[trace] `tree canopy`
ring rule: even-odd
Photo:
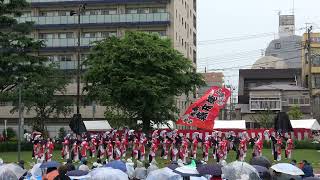
[[[295,105],[291,107],[290,108],[288,112],[288,114],[291,120],[298,120],[302,118],[303,117],[303,113],[300,111],[300,107],[297,105]]]
[[[14,111],[18,109],[18,85],[22,83],[23,84],[22,93],[23,102],[26,106],[28,110],[35,110],[36,114],[35,121],[33,121],[33,126],[35,130],[44,131],[44,121],[54,114],[66,113],[68,111],[66,101],[65,99],[60,99],[54,94],[63,91],[67,83],[61,75],[59,70],[45,58],[37,55],[39,49],[45,47],[44,42],[35,40],[32,36],[31,33],[33,26],[33,22],[22,23],[18,23],[13,16],[20,17],[22,11],[30,5],[24,0],[10,0],[8,1],[0,0],[0,101],[11,102],[15,105]]]
[[[111,37],[96,43],[92,49],[88,58],[85,63],[88,68],[85,76],[88,86],[86,87],[89,97],[99,101],[103,105],[107,106],[106,117],[110,122],[117,122],[118,125],[136,125],[138,120],[142,120],[144,132],[150,129],[150,122],[159,123],[177,119],[176,97],[182,95],[183,93],[188,94],[195,91],[197,87],[205,84],[201,75],[196,73],[191,61],[183,56],[183,55],[172,47],[172,42],[168,39],[164,39],[155,34],[148,34],[140,32],[127,32],[123,38]]]

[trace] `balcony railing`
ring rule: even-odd
[[[150,13],[146,14],[126,14],[104,15],[82,15],[81,18],[81,24],[108,23],[129,23],[150,22],[164,22],[169,21],[169,13]],[[78,22],[78,16],[32,16],[30,17],[18,17],[17,20],[19,22],[35,22],[36,25],[42,25],[63,24],[77,24]]]
[[[54,38],[50,39],[38,39],[43,41],[46,45],[46,47],[73,47],[77,46],[78,40],[77,38]],[[101,37],[97,37],[95,38],[81,38],[80,41],[80,45],[83,46],[90,46],[93,42],[105,39]]]

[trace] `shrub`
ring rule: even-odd
[[[17,142],[15,141],[9,141],[1,143],[0,144],[0,152],[17,152]],[[21,143],[21,151],[32,151],[33,149],[33,145],[32,143],[28,143],[25,142]],[[60,150],[62,149],[62,145],[60,144],[55,144],[55,150]]]
[[[11,140],[16,139],[16,133],[13,129],[13,128],[8,127],[7,129],[7,135],[5,130],[3,130],[3,138],[4,136],[6,140]]]

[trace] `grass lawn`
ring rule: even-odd
[[[304,159],[310,162],[315,169],[319,174],[320,170],[320,154],[317,150],[303,149],[296,149],[298,150],[294,150],[292,158],[297,160],[298,162]],[[6,163],[11,162],[17,162],[17,153],[15,152],[0,152],[0,158],[2,158]],[[30,168],[30,164],[34,163],[35,161],[31,159],[31,151],[25,151],[23,152],[22,153],[21,160],[22,159],[26,162],[25,166],[27,167],[25,168]],[[263,155],[270,159],[272,163],[273,161],[271,151],[270,149],[263,149]],[[169,164],[169,160],[164,160],[160,158],[156,158],[159,165],[159,167],[163,167]],[[227,162],[231,162],[235,160],[236,155],[234,151],[230,151],[228,154]],[[53,159],[57,161],[64,162],[61,158],[60,151],[55,151],[54,153],[54,157]],[[246,159],[247,163],[250,159],[252,150],[250,149],[249,148]],[[283,157],[282,155],[283,160],[280,162],[287,162],[291,161],[289,160],[284,159],[284,151],[282,151],[283,153]],[[91,163],[95,162],[96,159],[91,159],[87,160]],[[210,158],[209,163],[215,162],[214,158]],[[199,159],[202,157],[200,151],[198,154]]]

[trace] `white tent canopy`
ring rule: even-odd
[[[246,125],[245,120],[215,120],[214,123],[214,129],[246,129]]]
[[[316,119],[305,119],[303,120],[292,120],[290,121],[293,128],[300,128],[314,130],[320,130],[320,126]]]
[[[105,120],[103,121],[83,121],[85,126],[88,132],[89,131],[104,131],[112,129],[109,123],[107,123],[109,122]]]

